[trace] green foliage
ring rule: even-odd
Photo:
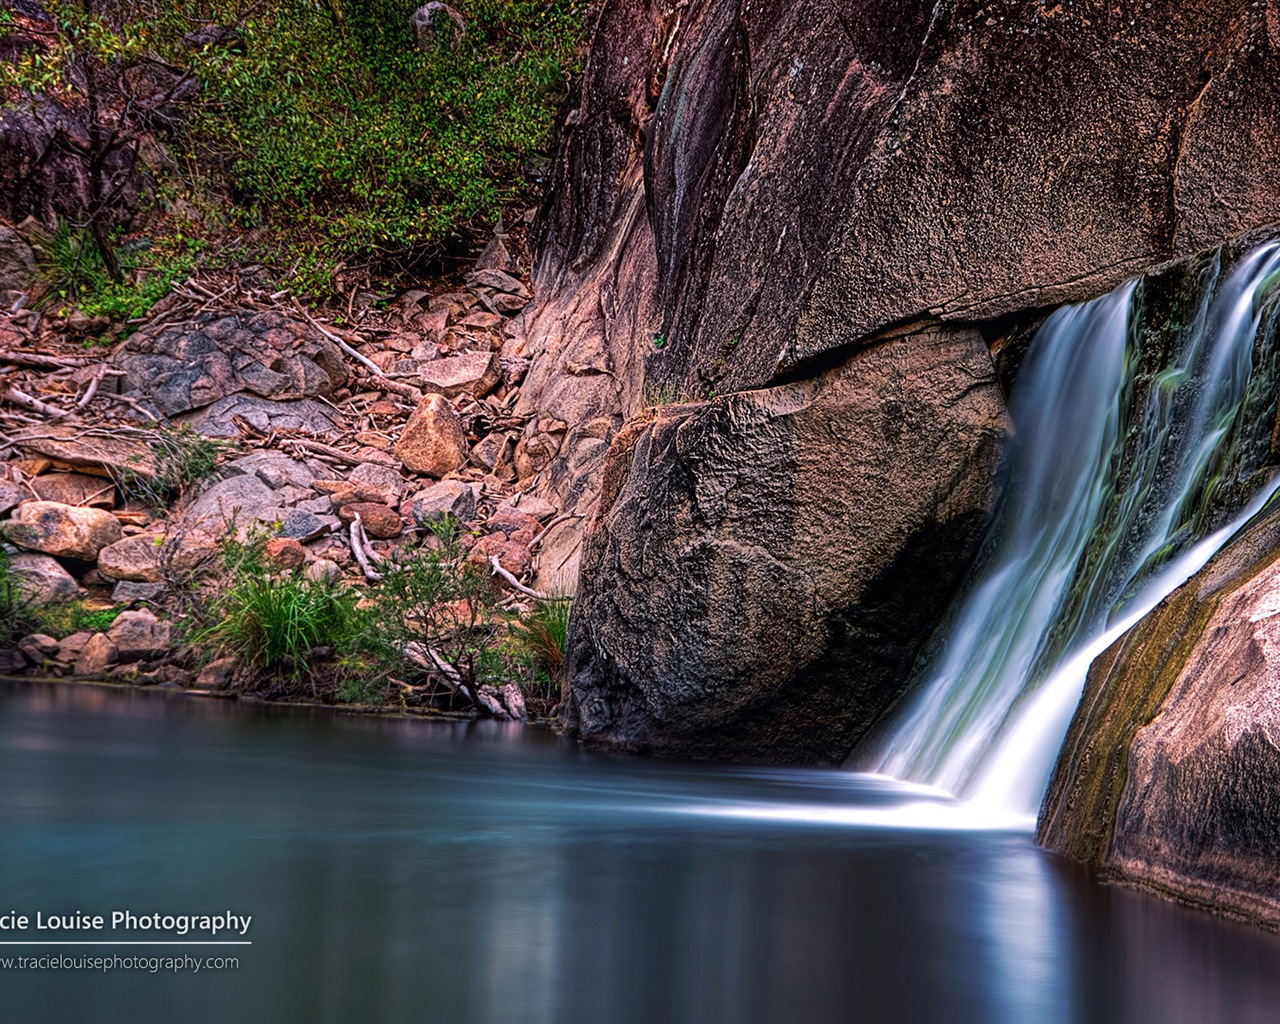
[[[164,508],[172,494],[209,476],[221,455],[232,448],[229,442],[206,437],[186,425],[175,427],[166,425],[154,430],[137,430],[130,432],[144,437],[153,453],[155,474],[129,473],[114,481],[125,495],[142,501],[154,508]]]
[[[62,219],[40,242],[40,272],[44,291],[42,305],[75,304],[89,317],[102,316],[117,322],[141,318],[194,266],[195,254],[188,252],[155,258],[144,264],[145,253],[137,248],[119,250],[119,257],[124,279],[120,284],[111,281],[101,252],[89,232]],[[102,340],[109,344],[115,339],[109,337]]]
[[[496,594],[487,574],[468,561],[459,537],[457,521],[447,516],[431,521],[435,547],[396,554],[382,565],[383,578],[371,596],[375,606],[363,626],[360,652],[382,667],[382,675],[409,668],[447,677],[451,673],[468,685],[492,680],[502,669],[498,645],[503,629],[503,618],[496,606]],[[404,654],[411,644],[427,662]],[[431,660],[432,652],[447,668]]]
[[[107,630],[124,607],[89,608],[80,599],[39,608],[35,611],[36,629],[55,638],[61,638],[80,631],[99,632]]]
[[[217,582],[217,595],[210,606],[211,624],[190,633],[189,642],[233,656],[258,671],[276,673],[293,680],[311,675],[315,656],[320,648],[341,649],[350,641],[357,624],[355,609],[359,594],[332,581],[308,579],[300,570],[281,572],[268,565],[263,554],[265,535],[258,534],[245,541],[232,541],[223,547],[223,578]]]
[[[563,665],[572,599],[567,596],[536,604],[526,616],[512,626],[512,635],[537,670],[539,679],[546,696],[552,696],[560,681]]]
[[[659,333],[653,337],[652,342],[654,348],[660,351],[665,348],[666,342],[666,338],[664,333]]]
[[[206,100],[193,127],[210,148],[231,154],[230,171],[236,191],[259,218],[348,251],[403,249],[436,242],[469,220],[495,217],[520,187],[525,160],[545,147],[553,112],[575,63],[584,5],[583,0],[471,0],[457,4],[468,25],[463,38],[443,30],[427,53],[417,48],[410,20],[419,0],[364,0],[342,5],[304,0],[270,0],[242,27],[243,43],[235,49],[208,46],[196,66]]]
[[[9,553],[0,545],[0,649],[14,646],[18,640],[34,631],[37,626],[37,614],[20,585],[17,575],[14,571]]]

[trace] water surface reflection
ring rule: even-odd
[[[827,823],[795,808],[889,810],[930,797],[845,773],[674,764],[588,754],[542,731],[465,724],[359,720],[205,703],[179,696],[47,686],[0,688],[0,905],[22,910],[252,913],[254,943],[235,972],[194,974],[0,972],[5,1020],[150,1022],[243,1020],[493,1022],[1051,1021],[1264,1021],[1280,1003],[1280,940],[1093,881],[1039,851],[1021,833],[940,831]]]

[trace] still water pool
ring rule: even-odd
[[[670,763],[588,753],[544,730],[497,725],[360,719],[203,701],[179,695],[46,685],[0,684],[0,914],[251,914],[250,946],[0,947],[0,1022],[378,1022],[627,1024],[631,1022],[1160,1022],[1274,1021],[1280,1013],[1280,938],[1109,886],[1036,849],[1025,833],[849,824],[865,809],[868,818],[922,798],[881,780],[846,773]],[[235,969],[169,972],[4,967],[16,957],[238,957]],[[29,930],[0,934],[7,941],[79,938]],[[156,934],[109,930],[98,941],[154,939]]]

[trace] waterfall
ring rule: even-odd
[[[1004,495],[977,567],[918,669],[913,694],[860,763],[888,776],[936,787],[1010,812],[1035,814],[1094,656],[1194,572],[1271,498],[1277,487],[1271,452],[1275,399],[1275,313],[1280,244],[1270,243],[1251,252],[1228,270],[1219,251],[1188,270],[1176,299],[1159,290],[1164,278],[1139,278],[1092,302],[1057,310],[1034,337],[1009,402],[1014,434],[1006,464]]]

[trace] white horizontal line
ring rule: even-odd
[[[159,940],[141,941],[73,941],[29,940],[27,941],[0,941],[0,946],[39,945],[66,946],[84,945],[89,946],[122,946],[145,945],[180,946],[245,946],[252,945],[252,941],[163,941]]]

